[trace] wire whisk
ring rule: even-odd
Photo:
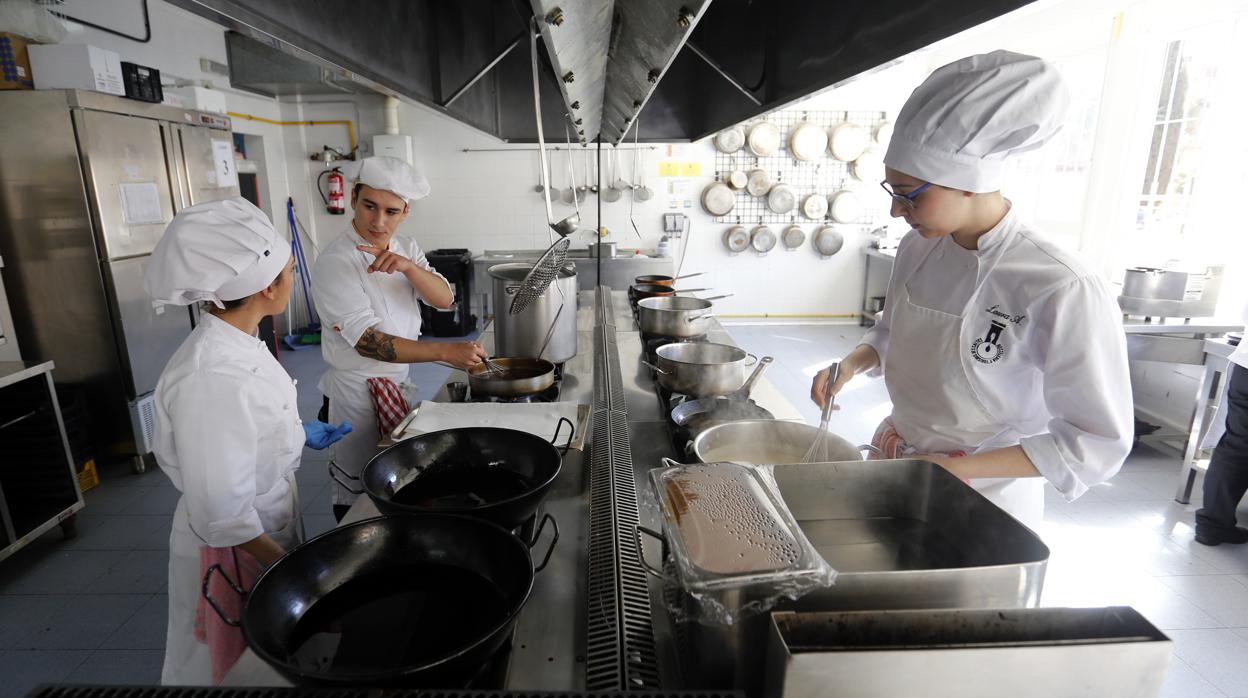
[[[828,447],[829,424],[834,402],[834,396],[831,391],[837,380],[839,373],[839,361],[829,366],[827,379],[825,383],[826,401],[821,413],[820,425],[812,443],[802,458],[801,463],[814,463],[827,462],[830,458]]]

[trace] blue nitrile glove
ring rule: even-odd
[[[336,442],[353,431],[353,427],[348,421],[344,421],[336,428],[324,422],[319,421],[303,422],[305,434],[305,446],[318,450],[322,450]]]

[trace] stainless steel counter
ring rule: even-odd
[[[585,452],[569,451],[559,476],[542,505],[559,522],[560,538],[547,568],[536,575],[532,594],[519,617],[513,640],[506,689],[515,690],[573,691],[592,687],[587,685],[587,635],[592,632],[589,606],[591,489],[590,460],[601,446],[592,435]],[[648,480],[649,469],[662,465],[662,458],[675,456],[649,370],[641,366],[642,343],[624,291],[610,294],[612,325],[617,342],[627,414],[628,445],[631,452],[640,522],[651,527],[659,525],[659,510]],[[559,400],[594,405],[595,374],[608,347],[595,346],[599,313],[595,306],[595,292],[578,292],[578,355],[565,364]],[[662,586],[652,581],[649,587],[661,687],[679,686],[671,629],[662,608]],[[285,686],[290,684],[248,649],[225,678],[225,686]],[[760,404],[782,418],[800,418],[800,413],[762,376],[753,393]],[[343,522],[350,522],[379,515],[369,499],[359,498]],[[732,343],[730,336],[716,323],[711,334],[712,341]],[[488,327],[480,338],[487,350],[492,349],[493,333]],[[467,380],[465,374],[453,370],[447,382]],[[433,399],[442,402],[449,400],[445,384]],[[652,561],[660,554],[657,547],[644,550]],[[548,532],[535,546],[540,552],[549,538]]]
[[[659,400],[652,372],[642,364],[644,349],[640,334],[632,315],[625,292],[613,292],[612,299],[620,364],[627,407],[627,425],[641,525],[656,530],[663,528],[658,502],[649,480],[649,472],[656,467],[663,467],[663,458],[677,458],[668,432],[666,410]],[[683,685],[671,623],[665,605],[663,583],[648,576],[653,618],[653,626],[662,686],[670,689]],[[769,382],[764,372],[752,392],[753,399],[780,419],[802,419],[801,413]],[[708,341],[736,345],[730,335],[716,319],[712,318]],[[647,538],[641,542],[647,559],[653,562],[660,560],[661,551],[658,544]]]

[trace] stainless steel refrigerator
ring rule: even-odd
[[[194,327],[195,309],[154,305],[142,288],[143,274],[154,246],[174,214],[186,206],[238,195],[230,120],[225,116],[151,104],[86,91],[0,91],[0,252],[5,264],[3,279],[22,356],[27,361],[54,360],[56,384],[82,390],[87,398],[97,453],[136,456],[150,452],[152,413],[151,394],[168,359]]]

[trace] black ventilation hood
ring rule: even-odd
[[[242,35],[230,38],[233,86],[266,94],[308,94],[342,92],[359,86],[431,107],[505,142],[536,142],[530,69],[529,24],[536,15],[541,32],[543,124],[553,139],[560,139],[574,94],[602,94],[600,104],[594,98],[592,124],[603,124],[603,141],[616,142],[634,114],[624,113],[640,104],[640,139],[661,142],[692,141],[886,65],[914,50],[1028,4],[1029,0],[634,0],[364,0],[168,0]],[[637,45],[648,49],[655,82],[637,80],[637,66],[623,62]],[[311,72],[297,70],[267,50],[314,64]],[[580,85],[562,80],[580,67],[585,71]],[[594,31],[578,18],[605,19]],[[568,17],[566,25],[553,23],[555,8]],[[608,60],[592,50],[600,42]],[[592,139],[597,131],[590,126],[584,137]],[[580,45],[569,51],[567,37]],[[554,43],[554,62],[546,52]]]

